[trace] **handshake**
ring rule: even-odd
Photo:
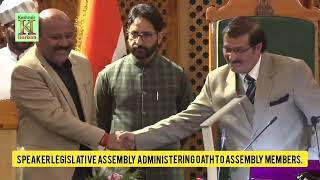
[[[113,134],[109,134],[106,148],[108,149],[115,150],[133,150],[136,148],[135,141],[135,136],[133,133],[125,131],[117,131]]]

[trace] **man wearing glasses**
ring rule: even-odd
[[[193,99],[191,87],[189,82],[181,67],[159,54],[158,49],[163,37],[164,22],[160,13],[155,7],[145,4],[140,4],[133,7],[130,12],[128,18],[127,29],[130,54],[112,63],[99,73],[96,84],[95,92],[98,122],[98,126],[108,131],[114,132],[119,130],[134,131],[153,124],[185,109]],[[149,168],[144,170],[142,179],[151,180],[175,180],[184,179],[183,169],[171,168]],[[160,149],[165,150],[180,149],[179,139],[163,147],[157,147]]]
[[[123,133],[119,138],[135,145],[135,149],[151,149],[174,142],[187,136],[200,129],[200,124],[238,95],[246,94],[249,100],[241,111],[241,106],[235,107],[220,119],[220,126],[226,130],[226,138],[225,145],[228,150],[242,150],[266,125],[272,119],[277,116],[278,120],[263,133],[251,146],[251,150],[309,150],[309,159],[318,159],[316,147],[316,138],[315,133],[309,134],[311,125],[310,118],[319,115],[320,99],[320,88],[314,79],[311,71],[304,61],[297,59],[265,52],[266,42],[264,31],[255,19],[248,17],[235,17],[223,31],[223,53],[228,64],[209,73],[203,88],[201,92],[186,110],[161,121],[156,124],[137,131]],[[230,173],[232,179],[248,179],[249,174],[246,168],[233,168]],[[318,132],[320,127],[318,122]]]

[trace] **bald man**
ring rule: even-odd
[[[95,149],[100,145],[108,147],[109,149],[121,147],[115,135],[109,135],[103,130],[95,126],[96,121],[93,94],[93,81],[91,69],[87,59],[80,53],[72,50],[74,46],[74,27],[71,21],[67,15],[61,11],[56,9],[48,9],[40,12],[40,35],[39,42],[27,52],[23,58],[17,64],[12,75],[11,98],[17,105],[20,111],[20,121],[18,131],[18,144],[28,150],[84,150]],[[91,174],[91,168],[25,168],[23,176],[23,180],[83,180]]]

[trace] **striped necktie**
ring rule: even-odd
[[[254,104],[255,94],[256,87],[255,82],[256,80],[249,75],[247,74],[244,79],[245,81],[248,85],[248,87],[246,93],[247,97],[248,97],[252,104]]]

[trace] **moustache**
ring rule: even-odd
[[[239,60],[235,60],[233,61],[229,61],[228,64],[232,64],[241,63],[241,61]]]
[[[54,50],[57,51],[64,50],[65,51],[69,51],[71,47],[69,46],[67,47],[55,47]]]
[[[136,46],[138,47],[133,47],[133,50],[143,50],[148,51],[149,49],[143,46]]]

